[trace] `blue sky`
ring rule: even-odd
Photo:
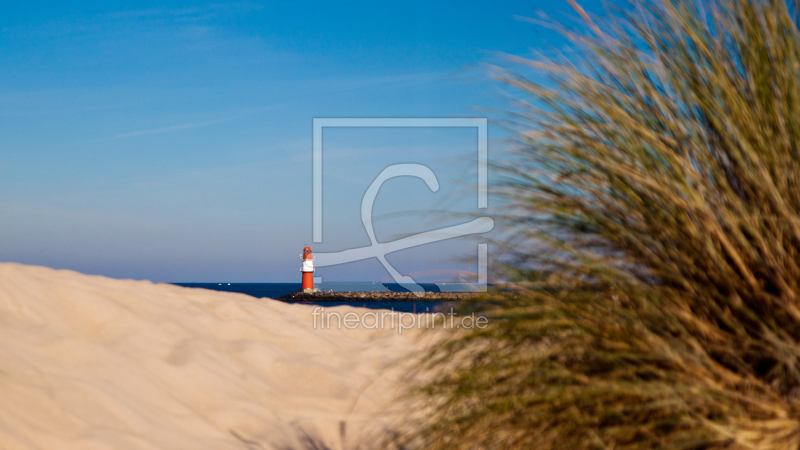
[[[0,21],[0,260],[42,265],[116,277],[181,282],[291,282],[299,280],[299,252],[311,239],[311,146],[313,117],[493,117],[481,107],[504,107],[499,88],[487,78],[483,63],[498,62],[496,51],[522,55],[564,44],[557,35],[513,17],[572,12],[566,2],[401,2],[220,3],[140,2],[20,2],[5,6]],[[420,180],[392,180],[385,185],[376,202],[376,233],[381,241],[462,221],[425,211],[476,212],[469,186],[474,137],[463,130],[354,130],[334,131],[325,135],[325,242],[314,250],[335,251],[369,243],[358,214],[362,194],[384,166],[398,162],[420,162],[432,167],[443,188],[431,194]],[[403,273],[418,273],[428,282],[449,279],[436,270],[476,270],[461,258],[475,254],[475,242],[463,239],[396,253],[388,259]],[[361,261],[322,272],[327,281],[380,281],[388,276],[377,261]],[[492,125],[490,151],[501,149],[500,132]]]

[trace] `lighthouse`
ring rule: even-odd
[[[301,271],[302,273],[302,293],[315,293],[313,275],[314,271],[312,249],[307,245],[303,250],[303,254],[301,255],[302,263]]]

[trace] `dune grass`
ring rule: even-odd
[[[515,293],[493,294],[477,307],[491,319],[489,328],[461,334],[432,353],[425,364],[440,375],[422,390],[433,412],[402,445],[430,449],[527,448],[754,448],[797,449],[800,445],[800,156],[800,40],[796,5],[779,0],[647,0],[617,7],[601,20],[592,19],[575,3],[586,32],[562,31],[579,50],[568,57],[531,60],[517,59],[497,76],[517,93],[512,123],[519,141],[509,161],[495,168],[502,178],[496,187],[511,206],[503,220],[513,231],[514,254],[504,276],[523,285]]]

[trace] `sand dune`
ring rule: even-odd
[[[370,448],[395,414],[391,408],[401,388],[402,364],[431,342],[409,329],[400,334],[394,329],[312,329],[311,306],[292,305],[240,295],[128,280],[119,280],[33,266],[0,263],[0,449],[237,449]],[[342,307],[336,311],[354,311],[358,309]]]

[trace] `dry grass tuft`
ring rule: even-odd
[[[490,318],[491,327],[463,335],[433,353],[428,362],[433,369],[466,354],[470,358],[440,376],[423,391],[435,404],[435,414],[404,444],[428,449],[527,448],[732,448],[797,449],[800,445],[800,168],[800,40],[796,7],[780,0],[647,0],[615,10],[606,21],[594,21],[575,4],[587,25],[588,34],[565,33],[582,51],[570,60],[518,60],[515,71],[499,71],[499,77],[520,93],[514,120],[520,146],[509,163],[498,167],[504,176],[498,187],[512,207],[505,221],[513,225],[515,245],[525,250],[513,254],[516,270],[505,273],[527,286],[515,294],[496,294],[480,307]],[[519,74],[530,67],[545,76],[540,83]]]

